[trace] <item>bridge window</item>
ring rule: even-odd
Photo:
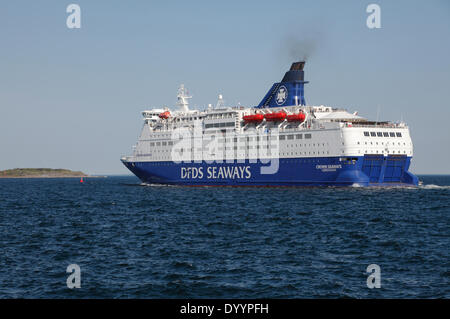
[[[367,132],[364,132],[364,136],[368,136],[367,137],[369,136],[369,132],[365,131]]]
[[[305,134],[305,139],[311,139],[312,135],[311,137],[311,134]]]
[[[380,137],[382,137],[382,132],[377,132],[377,136]]]
[[[391,132],[389,133],[390,137],[395,137],[395,133],[393,132]]]
[[[296,137],[296,139],[302,139],[302,134],[297,134]]]
[[[294,139],[294,135],[288,135],[287,138],[289,140],[293,140]]]
[[[389,137],[389,133],[387,132],[383,132],[383,136],[385,137]]]
[[[370,134],[373,138],[374,137],[376,136],[376,132],[370,132]]]
[[[402,136],[401,132],[397,132],[396,135],[398,137],[402,137]]]

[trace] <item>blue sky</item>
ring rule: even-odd
[[[273,82],[279,81],[294,60],[307,56],[306,77],[310,82],[305,89],[307,104],[321,104],[358,110],[361,115],[376,119],[379,108],[379,120],[404,120],[410,125],[415,149],[412,171],[419,174],[430,173],[449,173],[450,140],[450,1],[203,1],[18,1],[0,2],[0,169],[20,167],[47,167],[80,170],[93,174],[129,174],[119,161],[120,157],[130,153],[142,126],[140,111],[146,108],[175,105],[178,85],[184,82],[192,95],[191,106],[203,107],[209,103],[216,103],[218,94],[222,92],[228,104],[257,105]],[[81,6],[82,27],[76,31],[66,28],[66,8],[71,2]],[[381,6],[381,29],[367,29],[366,24],[366,6],[375,2]]]

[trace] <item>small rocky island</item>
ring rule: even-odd
[[[51,178],[74,177],[87,177],[90,176],[80,171],[73,171],[66,169],[61,169],[39,168],[16,168],[12,169],[0,171],[0,178]]]

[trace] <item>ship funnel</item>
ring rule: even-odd
[[[294,62],[291,67],[290,70],[291,71],[303,71],[305,65],[305,61],[302,61],[298,62]]]
[[[300,105],[306,105],[304,94],[304,84],[309,83],[304,80],[304,71],[305,61],[299,61],[292,64],[290,69],[285,74],[281,82],[273,84],[272,88],[268,92],[257,107],[262,108],[287,106]]]
[[[289,71],[286,72],[281,82],[303,81],[304,81],[304,71],[303,71],[305,63],[306,62],[302,61],[300,62],[294,62],[291,67]]]

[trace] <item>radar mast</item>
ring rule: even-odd
[[[178,90],[177,99],[177,104],[183,112],[188,112],[189,110],[189,104],[188,99],[192,98],[192,96],[189,96],[187,90],[184,86],[184,84],[181,84]]]

